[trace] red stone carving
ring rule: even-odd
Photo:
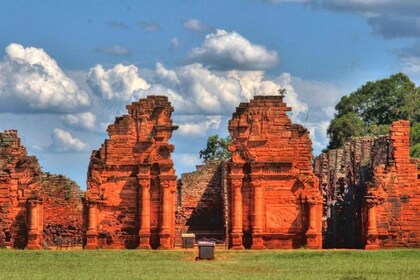
[[[92,153],[88,174],[86,201],[86,222],[88,226],[85,248],[172,248],[174,244],[174,228],[176,177],[171,156],[174,146],[168,142],[172,134],[178,127],[173,124],[171,118],[173,108],[167,98],[163,96],[149,96],[127,106],[128,114],[116,118],[115,123],[108,127],[109,139],[104,142],[100,149]]]
[[[313,173],[311,163],[311,142],[308,131],[300,125],[292,124],[286,112],[291,110],[283,101],[282,96],[257,96],[248,103],[241,103],[229,123],[229,131],[232,138],[232,143],[229,149],[232,153],[232,160],[229,171],[230,221],[231,249],[251,248],[255,249],[270,248],[296,248],[305,246],[311,248],[321,248],[321,228],[322,200],[318,185],[318,179]]]

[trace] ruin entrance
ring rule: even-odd
[[[313,172],[311,162],[312,157],[311,148],[312,144],[307,130],[299,124],[293,124],[286,113],[292,109],[283,102],[283,96],[256,96],[247,103],[241,103],[234,113],[228,127],[233,143],[228,147],[232,154],[232,158],[228,170],[229,218],[230,246],[234,249],[250,248],[254,249],[273,248],[322,248],[321,227],[322,199],[318,183],[318,179]]]
[[[109,137],[98,151],[93,151],[89,165],[85,206],[86,240],[85,248],[89,249],[100,248],[160,248],[166,249],[174,247],[175,204],[176,178],[171,155],[175,146],[169,143],[173,131],[179,128],[172,123],[171,115],[174,109],[166,96],[149,96],[127,106],[128,114],[116,118],[115,123],[110,125],[107,130]]]

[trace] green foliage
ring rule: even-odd
[[[405,74],[399,73],[387,78],[372,82],[368,82],[354,92],[347,96],[343,96],[340,101],[336,106],[336,114],[331,122],[327,132],[330,138],[329,149],[337,148],[347,141],[353,136],[372,135],[382,135],[388,133],[390,124],[395,120],[404,119],[410,120],[411,124],[415,126],[420,122],[420,90]]]
[[[368,126],[368,129],[367,134],[374,136],[385,135],[389,134],[389,132],[390,126],[385,124],[382,125],[372,124]]]
[[[410,130],[410,141],[411,145],[413,145],[420,144],[420,122],[413,125],[412,126]]]
[[[420,158],[420,143],[418,143],[410,147],[410,156],[414,158]]]
[[[381,250],[377,251],[311,250],[260,250],[234,251],[217,248],[215,254],[216,258],[212,261],[194,261],[197,254],[197,249],[189,250],[157,250],[153,251],[137,250],[71,250],[59,251],[51,250],[39,251],[17,250],[0,250],[0,262],[2,266],[0,279],[105,279],[198,279],[202,280],[227,279],[231,280],[264,279],[321,279],[325,280],[348,279],[417,279],[420,274],[420,250]]]
[[[221,138],[220,139],[218,135],[213,135],[208,137],[206,148],[202,150],[200,150],[199,155],[200,153],[200,158],[202,158],[205,160],[223,160],[230,159],[231,157],[231,153],[227,150],[228,146],[231,142],[231,138],[229,136],[225,138]]]
[[[351,137],[355,136],[359,136],[363,134],[364,130],[364,124],[362,120],[353,112],[349,112],[345,114],[333,119],[330,124],[328,128],[327,133],[330,137],[330,145],[327,147],[330,149],[334,149],[342,146],[345,142],[349,141]]]

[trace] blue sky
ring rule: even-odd
[[[0,12],[0,130],[17,129],[29,153],[37,156],[45,171],[67,175],[85,188],[86,173],[91,151],[98,148],[107,136],[106,128],[117,116],[125,113],[125,105],[136,99],[152,94],[168,95],[175,108],[173,118],[180,127],[171,140],[177,146],[173,156],[178,174],[192,170],[200,161],[198,153],[205,145],[208,136],[214,134],[227,135],[227,122],[239,102],[247,101],[255,94],[274,95],[279,87],[288,89],[286,101],[294,109],[290,116],[294,122],[303,124],[310,130],[315,155],[329,142],[325,131],[334,112],[333,108],[340,97],[353,91],[369,80],[376,80],[402,71],[419,85],[420,77],[420,1],[414,0],[294,0],[128,1],[20,1],[2,1]]]

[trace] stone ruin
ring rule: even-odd
[[[84,248],[172,248],[181,242],[181,233],[195,233],[197,238],[210,238],[228,243],[232,249],[293,248],[361,248],[370,249],[400,247],[420,247],[420,161],[409,157],[409,123],[405,121],[394,122],[389,136],[356,138],[342,148],[325,153],[316,158],[312,168],[311,142],[306,129],[291,122],[286,112],[291,110],[283,101],[282,96],[256,96],[248,103],[240,103],[228,124],[232,142],[228,149],[232,152],[232,160],[225,162],[208,162],[197,167],[197,171],[183,174],[177,184],[171,153],[175,149],[168,141],[176,128],[171,119],[173,110],[166,96],[149,96],[127,106],[128,114],[117,118],[108,128],[109,137],[98,151],[93,151],[88,171],[87,190],[82,204],[79,198],[82,193],[74,182],[62,176],[43,173],[35,157],[28,156],[15,131],[10,130],[0,133],[0,247],[37,249],[52,245],[57,236],[73,240],[81,240],[83,230]]]
[[[54,240],[70,241],[72,245],[82,242],[82,205],[80,200],[82,193],[75,182],[65,177],[42,172],[37,160],[34,156],[28,156],[25,147],[21,143],[16,130],[7,130],[0,133],[0,247],[37,249],[59,245]]]
[[[323,217],[323,231],[324,243],[323,248],[361,248],[370,249],[400,247],[420,247],[420,174],[420,159],[410,159],[409,152],[410,125],[408,121],[396,121],[391,126],[390,135],[377,137],[367,137],[357,138],[346,144],[340,149],[332,150],[317,157],[315,161],[315,172],[319,176],[322,189],[324,202]]]
[[[105,140],[100,149],[92,152],[88,173],[86,199],[85,225],[87,229],[85,249],[99,248],[173,248],[174,244],[176,176],[171,157],[174,147],[169,141],[173,131],[179,128],[172,123],[171,116],[173,109],[167,97],[161,96],[149,96],[127,106],[128,114],[116,118],[115,123],[108,127],[109,139]]]
[[[207,161],[205,164],[197,166],[197,170],[194,172],[182,174],[178,184],[178,190],[176,216],[175,228],[176,234],[176,244],[182,244],[181,234],[186,233],[194,233],[197,240],[202,239],[209,239],[221,243],[225,243],[227,235],[227,198],[226,177],[227,171],[225,162],[217,161]]]
[[[318,187],[318,179],[313,172],[311,164],[312,155],[311,151],[312,146],[308,131],[300,125],[292,123],[286,113],[292,109],[286,106],[281,96],[256,96],[248,103],[241,103],[233,115],[228,127],[233,143],[228,147],[232,154],[232,159],[229,164],[228,177],[229,209],[231,244],[232,249],[251,248],[255,249],[272,248],[297,248],[305,246],[309,248],[321,248],[321,227],[322,197]]]

